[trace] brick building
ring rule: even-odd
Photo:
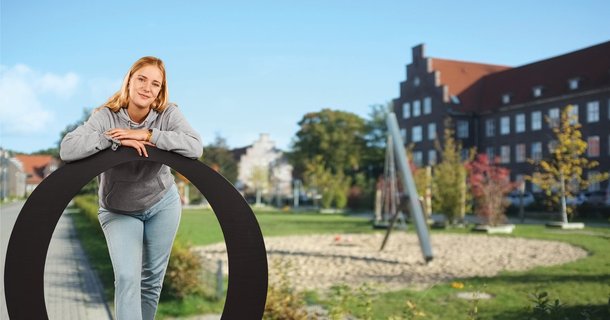
[[[583,139],[588,142],[587,156],[601,164],[594,170],[601,172],[610,172],[610,41],[576,51],[517,67],[513,67],[426,57],[423,43],[412,49],[413,61],[407,65],[407,80],[400,83],[400,96],[392,101],[406,145],[413,144],[413,161],[419,166],[435,163],[439,160],[434,141],[442,136],[445,117],[452,119],[457,138],[461,140],[465,150],[472,147],[493,157],[500,156],[502,165],[510,169],[512,180],[518,180],[524,175],[531,174],[534,168],[527,160],[544,158],[549,156],[554,137],[552,130],[545,118],[557,119],[562,109],[569,104],[576,106],[574,110],[582,127]],[[608,187],[608,181],[590,187],[594,190]],[[527,185],[528,190],[537,191],[535,186]]]

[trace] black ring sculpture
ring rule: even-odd
[[[177,154],[148,147],[148,158],[139,156],[132,148],[120,148],[116,151],[106,150],[87,158],[65,165],[46,178],[33,192],[24,205],[15,223],[8,246],[5,265],[5,293],[9,318],[14,319],[48,319],[44,297],[44,268],[46,256],[53,232],[63,211],[71,200],[82,188],[89,181],[101,173],[115,166],[132,161],[147,161],[160,162],[173,168],[189,179],[204,195],[214,210],[225,238],[229,263],[229,279],[226,300],[221,319],[261,319],[264,312],[268,281],[268,272],[265,246],[260,228],[250,207],[237,190],[221,175],[199,161],[186,158]]]

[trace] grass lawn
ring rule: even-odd
[[[404,319],[412,319],[415,310],[422,311],[427,319],[528,319],[531,312],[527,307],[533,305],[528,299],[529,293],[547,291],[551,302],[558,298],[564,305],[561,309],[569,319],[610,319],[608,300],[610,296],[610,228],[588,228],[578,231],[563,231],[547,229],[543,226],[529,225],[518,225],[512,237],[521,237],[562,241],[579,246],[590,252],[590,256],[579,261],[560,266],[536,268],[525,272],[506,272],[492,278],[454,279],[465,284],[464,289],[453,289],[448,282],[423,291],[405,290],[374,295],[368,298],[355,293],[350,299],[343,299],[345,305],[341,307],[362,318],[373,314],[372,319],[387,319],[391,316],[400,316]],[[302,234],[339,233],[367,233],[384,231],[373,231],[368,221],[364,219],[338,215],[325,215],[306,213],[257,212],[257,218],[265,237]],[[204,245],[223,241],[222,232],[214,214],[209,210],[184,210],[177,238],[195,245]],[[159,312],[160,317],[222,311],[223,302],[209,302],[194,298],[183,302],[161,302]],[[474,308],[473,302],[456,298],[457,292],[480,290],[492,294],[494,299],[477,301],[478,318],[469,318],[469,314]],[[107,294],[112,300],[112,276],[109,258],[105,263],[102,253],[93,253],[95,267],[102,269],[102,279],[107,289]],[[310,292],[306,294],[308,302],[322,304],[333,309],[332,300],[326,300],[316,293]],[[432,231],[432,235],[439,233],[470,233],[463,229]],[[84,237],[86,250],[91,254],[90,250],[100,246],[86,243],[94,241]],[[372,312],[366,312],[366,302],[372,305]],[[83,227],[84,219],[77,219],[77,226]],[[78,234],[92,234],[84,230]],[[411,301],[411,307],[406,306],[407,301]],[[547,319],[554,319],[552,313]]]

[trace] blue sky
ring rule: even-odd
[[[610,1],[422,1],[146,1],[37,1],[1,0],[0,109],[0,146],[17,151],[30,152],[55,146],[61,132],[67,125],[80,119],[84,109],[96,107],[119,88],[122,77],[134,61],[145,55],[159,56],[166,63],[171,101],[176,102],[208,145],[217,134],[225,137],[231,147],[241,147],[252,143],[262,133],[268,133],[281,149],[288,149],[304,113],[329,108],[353,112],[363,117],[368,115],[371,105],[385,103],[398,96],[398,84],[406,78],[405,67],[411,60],[411,47],[425,42],[427,56],[514,66],[522,65],[610,40]]]

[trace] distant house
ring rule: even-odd
[[[11,152],[0,148],[0,198],[4,200],[8,198],[18,198],[26,196],[26,174],[24,173],[22,164],[16,158],[12,157]]]
[[[584,171],[585,176],[599,172],[610,172],[610,46],[610,41],[586,48],[515,67],[443,59],[426,56],[423,43],[412,49],[413,60],[406,68],[406,80],[400,83],[400,96],[392,101],[404,142],[412,146],[413,161],[418,166],[435,165],[440,159],[435,146],[435,140],[442,137],[446,118],[451,118],[456,137],[464,147],[463,152],[467,153],[469,148],[475,147],[479,153],[485,153],[491,158],[498,157],[502,165],[510,169],[512,180],[522,180],[525,175],[531,175],[536,168],[526,159],[538,160],[549,157],[556,143],[553,132],[563,108],[568,105],[574,105],[573,113],[581,125],[582,136],[589,146],[585,156],[600,163],[598,168]],[[591,191],[603,189],[609,182],[591,185]],[[538,187],[528,182],[526,187],[530,191],[539,191]]]
[[[19,164],[26,178],[25,181],[25,194],[27,195],[31,194],[36,187],[49,175],[59,167],[59,160],[49,155],[17,155],[12,159]]]
[[[238,175],[236,186],[246,194],[253,194],[260,190],[264,196],[272,197],[292,197],[292,167],[287,161],[283,152],[275,147],[275,142],[271,140],[268,134],[261,134],[259,139],[251,145],[242,148],[238,148],[231,150],[238,163]]]

